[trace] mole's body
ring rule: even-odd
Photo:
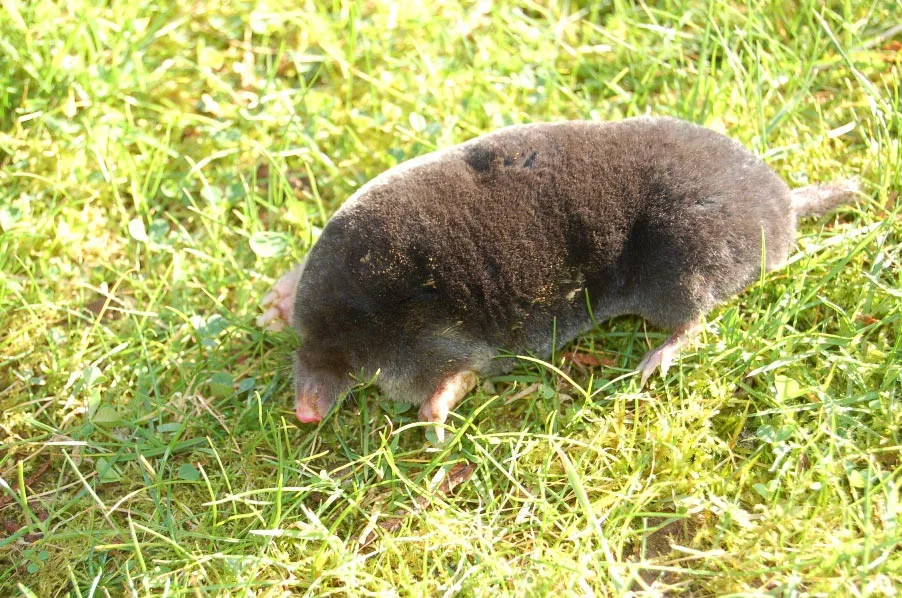
[[[365,185],[333,216],[302,266],[281,280],[264,302],[272,306],[260,321],[290,320],[302,339],[296,365],[296,412],[301,421],[318,421],[352,382],[350,374],[379,375],[376,382],[390,398],[420,404],[423,420],[443,422],[451,406],[474,386],[477,374],[495,375],[512,367],[512,359],[496,358],[501,353],[548,354],[606,318],[632,313],[678,333],[642,361],[643,380],[658,366],[665,370],[685,335],[710,308],[740,291],[759,276],[763,262],[768,270],[782,264],[792,247],[797,217],[819,213],[852,197],[851,186],[811,187],[791,192],[776,174],[741,145],[711,130],[673,119],[641,118],[609,123],[568,122],[510,127],[398,166]]]

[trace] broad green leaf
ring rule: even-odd
[[[138,242],[145,243],[149,241],[149,237],[148,237],[144,222],[140,218],[136,218],[129,221],[128,230],[131,237]]]
[[[117,410],[112,405],[101,403],[96,409],[91,417],[91,421],[96,424],[115,424],[123,420]]]
[[[193,482],[200,479],[200,472],[192,463],[184,463],[178,468],[177,477],[180,479]]]
[[[250,238],[249,243],[252,250],[258,257],[265,258],[272,258],[284,254],[288,245],[286,237],[281,233],[261,231],[253,234]]]
[[[211,378],[210,385],[211,391],[215,396],[222,397],[226,397],[232,394],[234,386],[234,380],[232,375],[227,372],[216,372]]]

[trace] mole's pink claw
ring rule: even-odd
[[[641,378],[640,387],[644,387],[648,379],[656,370],[660,368],[661,376],[665,377],[674,357],[679,353],[679,346],[672,344],[669,341],[656,348],[647,352],[637,369],[641,374]]]
[[[467,370],[447,376],[439,385],[435,391],[421,406],[419,412],[419,421],[435,424],[434,431],[439,444],[444,442],[445,431],[443,426],[451,409],[476,386],[477,376],[475,372]]]
[[[285,326],[285,321],[282,319],[281,312],[277,307],[271,307],[262,314],[256,318],[256,325],[267,330],[275,332],[282,330]]]
[[[649,377],[660,367],[661,377],[665,376],[675,357],[679,355],[682,346],[693,338],[701,327],[699,323],[695,323],[679,327],[668,340],[658,347],[647,352],[637,369],[641,376],[640,388],[644,387]]]
[[[280,278],[271,290],[261,300],[261,305],[265,311],[255,319],[257,326],[273,331],[280,331],[292,322],[296,290],[303,268],[302,263]]]

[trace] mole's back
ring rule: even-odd
[[[511,127],[401,165],[370,181],[332,218],[310,259],[309,267],[345,270],[350,294],[363,293],[385,321],[462,322],[468,333],[510,350],[540,349],[556,320],[559,341],[563,342],[583,331],[589,322],[586,293],[598,320],[622,313],[637,313],[662,326],[670,326],[732,294],[753,280],[759,270],[763,232],[769,264],[783,260],[792,240],[789,193],[784,183],[765,165],[741,145],[713,131],[677,120],[642,118],[611,123],[565,122]]]

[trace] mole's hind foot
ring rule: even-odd
[[[444,430],[443,426],[451,409],[477,385],[476,373],[468,370],[449,375],[441,381],[435,391],[421,406],[419,412],[419,421],[436,424],[434,428],[436,437],[439,443],[444,442]]]
[[[292,319],[296,290],[302,271],[302,266],[298,265],[288,273],[284,275],[277,281],[272,290],[262,298],[261,305],[264,309],[264,313],[257,317],[256,321],[257,325],[271,331],[277,331],[281,330],[291,323]]]
[[[658,347],[647,352],[636,370],[641,373],[640,388],[644,386],[650,376],[654,373],[656,369],[660,368],[661,376],[665,376],[674,358],[679,355],[681,347],[691,340],[694,335],[698,332],[701,326],[698,322],[679,327],[668,340]]]

